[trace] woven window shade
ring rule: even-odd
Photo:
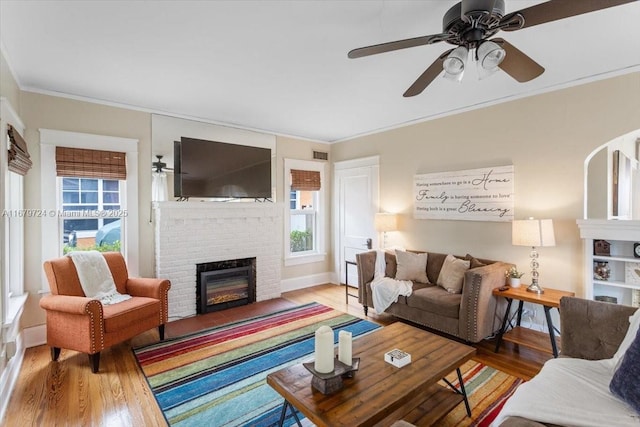
[[[111,179],[126,180],[126,154],[121,152],[117,152],[61,147],[56,147],[56,164],[57,176]]]
[[[291,172],[291,189],[295,191],[317,191],[321,189],[320,172],[316,171],[296,170],[292,169]]]
[[[8,135],[10,142],[10,146],[8,152],[8,166],[9,170],[24,176],[32,166],[32,162],[29,155],[26,142],[22,137],[11,125],[8,125]]]

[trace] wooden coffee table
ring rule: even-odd
[[[400,322],[396,322],[353,341],[353,357],[360,357],[360,367],[353,378],[344,380],[344,387],[339,391],[329,395],[324,395],[311,387],[312,375],[301,363],[267,375],[267,383],[285,398],[285,404],[282,413],[281,424],[289,407],[294,407],[318,426],[352,426],[388,425],[400,419],[422,426],[434,424],[461,402],[465,402],[467,414],[471,414],[459,367],[465,362],[472,358],[476,351],[473,347],[458,343]],[[384,353],[396,347],[411,354],[412,362],[401,368],[397,368],[384,361]],[[460,387],[456,389],[451,383],[446,388],[436,384],[452,371],[457,371]]]

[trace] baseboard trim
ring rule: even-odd
[[[29,348],[37,346],[46,344],[46,325],[44,324],[23,329],[22,333],[24,338],[25,348]]]
[[[281,280],[281,291],[284,292],[292,291],[306,288],[322,284],[329,283],[334,283],[333,278],[334,274],[330,272],[325,272],[327,273],[322,273],[288,279]]]
[[[22,334],[18,334],[16,337],[16,352],[7,363],[0,379],[0,423],[4,420],[9,401],[18,378],[20,370],[25,354],[25,349]]]

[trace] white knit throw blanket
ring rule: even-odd
[[[412,282],[407,280],[397,280],[393,278],[385,277],[386,264],[384,250],[376,250],[376,259],[374,273],[374,278],[371,283],[372,297],[374,308],[378,314],[383,313],[392,303],[397,302],[399,295],[410,296],[412,293]]]
[[[75,251],[68,254],[71,258],[76,268],[81,285],[86,297],[99,300],[104,305],[110,305],[130,299],[131,295],[121,294],[117,291],[113,277],[104,256],[99,251]]]

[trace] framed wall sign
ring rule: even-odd
[[[414,219],[435,219],[512,222],[514,214],[514,169],[513,165],[467,170],[414,175]]]

